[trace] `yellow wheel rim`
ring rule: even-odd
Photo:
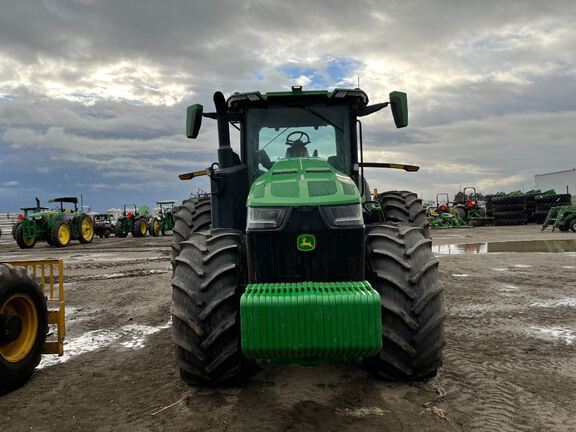
[[[94,235],[94,228],[92,222],[89,217],[85,217],[82,222],[81,226],[82,236],[86,241],[91,241]]]
[[[158,234],[160,230],[160,225],[158,221],[156,221],[158,220],[154,221],[153,227],[155,235],[156,234]]]
[[[58,238],[61,244],[64,245],[68,244],[70,240],[70,229],[68,225],[66,224],[62,224],[58,229]]]
[[[140,231],[142,235],[145,235],[147,231],[147,229],[145,221],[141,221],[140,224]]]
[[[33,302],[28,295],[20,294],[15,294],[6,301],[0,308],[0,315],[14,315],[20,318],[22,325],[22,329],[17,339],[7,344],[0,347],[0,354],[7,362],[16,363],[24,359],[30,352],[36,340],[38,332],[38,315]]]
[[[23,236],[23,241],[26,246],[31,246],[33,245],[35,240],[34,236],[28,238],[24,237]]]

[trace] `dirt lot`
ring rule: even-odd
[[[43,244],[24,254],[5,235],[0,243],[0,259],[63,257],[65,261],[68,322],[67,353],[63,358],[46,357],[28,385],[0,399],[0,431],[106,431],[110,430],[233,431],[277,430],[282,431],[501,431],[576,431],[576,253],[512,253],[439,255],[441,275],[445,288],[447,345],[444,366],[438,376],[426,383],[402,384],[375,381],[356,366],[287,367],[264,366],[252,381],[243,388],[212,390],[191,388],[181,383],[175,372],[169,325],[170,279],[170,238],[96,239],[92,244],[57,250]],[[473,242],[542,239],[576,239],[574,233],[540,233],[537,226],[438,231],[433,233],[435,245]]]

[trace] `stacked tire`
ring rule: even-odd
[[[525,195],[526,197],[526,209],[527,219],[529,223],[533,223],[536,222],[535,211],[535,199],[536,195]]]
[[[528,221],[526,209],[527,204],[527,200],[526,196],[493,196],[491,199],[491,204],[494,221],[495,226],[526,225]]]
[[[539,224],[543,223],[549,211],[552,207],[561,206],[571,205],[571,194],[558,194],[556,195],[539,195],[535,196],[534,201],[535,206],[534,209],[534,221]]]

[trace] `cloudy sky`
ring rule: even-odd
[[[212,111],[211,95],[215,91],[283,90],[298,84],[310,89],[356,86],[357,78],[373,102],[385,101],[390,90],[405,90],[410,97],[410,127],[396,131],[388,110],[364,119],[366,161],[418,163],[422,171],[414,174],[373,169],[367,173],[371,186],[383,190],[400,188],[415,190],[428,200],[438,192],[456,193],[461,186],[475,185],[484,193],[532,188],[534,174],[576,167],[576,3],[572,0],[436,1],[315,0],[209,0],[0,0],[0,212],[33,204],[34,195],[44,200],[55,195],[80,194],[96,209],[121,206],[125,201],[151,204],[157,199],[182,199],[208,184],[203,179],[180,183],[176,174],[208,166],[216,154],[215,124],[205,121],[198,141],[184,138],[185,106],[199,101]]]

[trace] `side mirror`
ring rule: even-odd
[[[407,97],[407,93],[395,91],[390,93],[389,94],[391,107],[395,124],[397,128],[402,128],[408,126],[408,114]]]
[[[199,132],[202,120],[203,110],[203,106],[199,104],[195,104],[187,107],[186,132],[186,136],[193,139],[197,137]]]

